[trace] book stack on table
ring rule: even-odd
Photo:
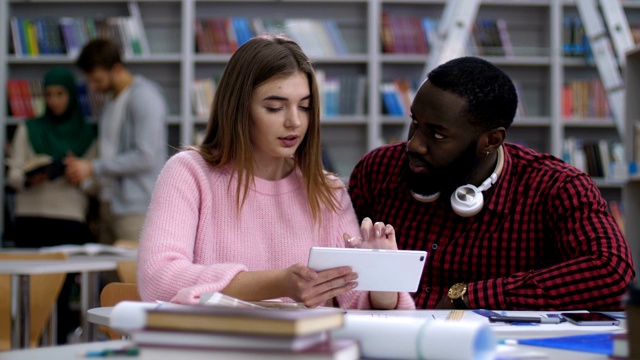
[[[288,307],[253,307],[249,308],[202,305],[155,304],[130,302],[122,302],[114,308],[111,319],[111,326],[128,334],[139,349],[141,359],[172,356],[179,358],[187,356],[191,359],[248,359],[358,359],[360,355],[359,347],[357,341],[349,339],[331,339],[330,330],[342,327],[344,322],[343,310],[331,308],[320,308],[312,309]]]

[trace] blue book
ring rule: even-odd
[[[570,336],[546,338],[528,339],[517,339],[518,344],[530,345],[560,349],[593,353],[608,355],[613,355],[613,342],[612,333],[598,333],[596,334],[574,335]]]
[[[349,51],[335,20],[333,19],[324,20],[324,25],[331,40],[334,49],[338,55],[348,55]]]

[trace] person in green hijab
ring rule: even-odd
[[[16,247],[36,248],[66,244],[81,244],[95,241],[86,221],[89,207],[89,197],[92,190],[91,179],[78,186],[74,185],[65,178],[63,160],[69,154],[90,160],[97,156],[96,127],[86,122],[81,110],[75,78],[71,71],[62,67],[54,67],[45,74],[43,81],[46,109],[43,115],[19,124],[14,135],[8,161],[9,167],[7,182],[16,192],[14,209],[15,221],[13,234]],[[65,343],[67,334],[77,326],[77,321],[70,320],[77,316],[70,311],[68,301],[72,280],[70,275],[60,295],[58,305],[58,343]]]

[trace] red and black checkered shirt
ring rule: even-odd
[[[420,286],[414,297],[418,308],[434,308],[451,285],[459,282],[468,283],[468,297],[471,308],[553,310],[584,309],[621,309],[621,297],[635,275],[629,246],[607,208],[606,202],[590,177],[557,158],[513,144],[504,144],[505,164],[497,183],[484,193],[485,203],[481,213],[469,218],[458,217],[451,209],[449,197],[443,196],[431,203],[423,203],[414,199],[402,178],[406,142],[375,149],[361,159],[351,176],[349,187],[355,209],[360,219],[366,217],[395,226],[399,249],[423,249],[429,252]]]

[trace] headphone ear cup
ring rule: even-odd
[[[469,184],[458,187],[451,195],[450,201],[453,211],[460,216],[465,217],[470,217],[479,213],[483,206],[483,194],[476,186]]]

